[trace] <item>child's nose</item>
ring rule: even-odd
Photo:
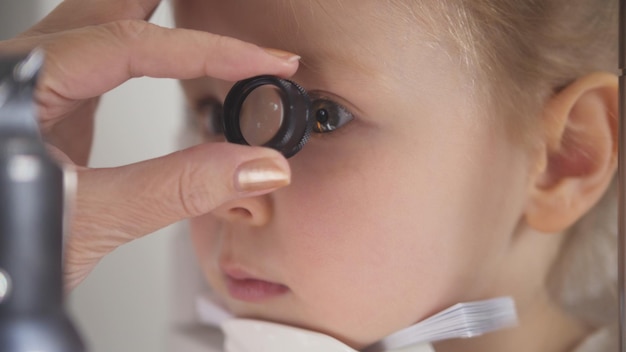
[[[242,222],[252,226],[264,226],[269,222],[272,216],[272,211],[273,205],[270,196],[265,195],[261,196],[240,199],[229,202],[215,209],[212,213],[215,216],[229,222]]]

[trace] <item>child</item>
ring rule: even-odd
[[[616,68],[617,0],[444,0],[226,1],[186,0],[174,2],[178,25],[242,39],[262,46],[280,48],[302,56],[300,69],[292,78],[336,116],[332,132],[320,127],[302,151],[290,159],[292,184],[270,195],[237,200],[190,222],[199,263],[214,292],[235,315],[287,324],[327,334],[358,350],[456,303],[507,295],[515,298],[520,320],[519,327],[468,340],[451,340],[435,344],[437,352],[480,351],[604,352],[616,350],[616,272],[615,189],[610,187],[616,173],[617,123],[617,80],[612,71]],[[182,82],[201,127],[208,125],[233,83],[206,78]],[[221,135],[205,130],[208,140],[224,139]]]

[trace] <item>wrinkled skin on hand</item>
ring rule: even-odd
[[[163,28],[146,22],[158,5],[159,0],[66,0],[40,22],[17,37],[0,42],[0,54],[24,53],[36,48],[44,49],[46,60],[35,95],[38,107],[41,129],[53,155],[64,164],[75,169],[78,175],[77,198],[65,251],[65,272],[66,288],[70,290],[80,283],[103,257],[119,246],[177,221],[209,212],[223,203],[236,198],[266,193],[276,189],[256,190],[253,194],[237,188],[233,176],[240,165],[249,161],[261,159],[270,160],[288,175],[289,167],[285,159],[273,150],[218,143],[200,145],[162,157],[116,168],[94,169],[87,167],[93,136],[93,117],[101,95],[132,78],[144,76],[183,79],[210,76],[233,81],[261,74],[270,74],[287,77],[296,71],[298,64],[292,54],[266,49],[234,39],[199,31]]]

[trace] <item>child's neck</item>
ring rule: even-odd
[[[591,332],[589,328],[577,320],[568,315],[545,295],[539,299],[533,300],[533,306],[519,307],[520,324],[517,328],[505,330],[501,332],[489,334],[479,338],[445,341],[434,345],[437,352],[525,352],[529,351],[552,352],[572,352],[581,341]]]

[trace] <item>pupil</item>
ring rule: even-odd
[[[329,118],[329,114],[327,110],[325,109],[318,109],[316,113],[316,118],[318,122],[322,124],[326,124],[327,123]]]

